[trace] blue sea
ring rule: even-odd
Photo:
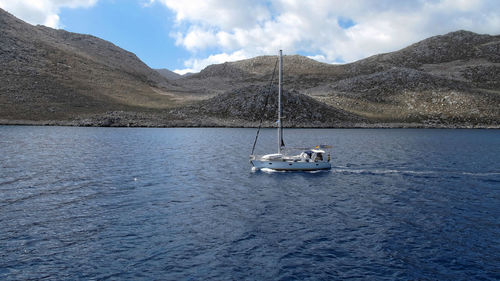
[[[256,133],[256,129],[214,128],[101,128],[0,126],[0,280],[360,280],[500,280],[500,130],[402,129],[286,129],[284,138],[288,146],[331,144],[332,170],[321,172],[271,172],[253,171],[248,160]],[[274,153],[276,149],[276,130],[263,129],[255,153]]]

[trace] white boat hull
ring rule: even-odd
[[[297,161],[299,162],[285,161],[276,161],[250,160],[251,164],[258,169],[271,169],[281,171],[306,171],[327,170],[332,168],[330,162],[322,162],[324,161],[313,162]]]

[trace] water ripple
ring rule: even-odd
[[[332,170],[317,173],[252,171],[248,161],[248,154],[256,132],[252,129],[147,129],[36,127],[0,127],[2,137],[0,150],[0,280],[59,279],[276,280],[338,280],[349,279],[388,280],[441,279],[445,280],[500,279],[497,269],[500,250],[500,188],[500,135],[497,130],[287,130],[287,143],[302,147],[307,143],[330,143],[334,145]],[[264,147],[274,147],[275,130],[263,130],[257,153],[267,153]]]

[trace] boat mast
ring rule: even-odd
[[[282,125],[281,120],[282,108],[281,104],[282,88],[282,50],[279,50],[279,78],[278,99],[278,148],[278,153],[281,154],[282,146]]]

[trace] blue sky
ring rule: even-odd
[[[146,6],[140,1],[132,0],[121,0],[117,1],[105,0],[98,2],[90,8],[78,9],[62,8],[59,15],[62,28],[72,32],[90,34],[109,41],[125,49],[134,53],[149,66],[155,68],[161,68],[178,69],[183,67],[183,62],[190,57],[190,52],[175,44],[176,40],[169,35],[175,22],[175,14],[170,10],[162,5]]]
[[[278,49],[283,49],[285,54],[301,54],[322,62],[333,63],[351,62],[379,53],[394,51],[428,37],[462,29],[481,33],[500,34],[500,1],[492,0],[310,0],[115,0],[0,0],[0,7],[31,24],[41,24],[74,32],[89,34],[102,38],[134,53],[149,66],[155,68],[167,68],[181,73],[198,71],[210,64],[249,58],[255,56],[276,54]]]

